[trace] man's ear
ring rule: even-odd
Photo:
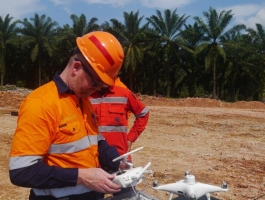
[[[77,74],[79,70],[80,70],[82,66],[80,62],[76,61],[76,63],[75,61],[73,65],[72,72],[73,74]]]

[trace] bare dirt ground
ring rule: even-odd
[[[265,198],[265,104],[260,102],[246,102],[226,103],[221,101],[203,98],[169,99],[159,97],[152,97],[138,94],[137,96],[145,103],[150,111],[150,118],[147,128],[133,145],[133,149],[144,146],[144,148],[132,155],[134,166],[144,166],[150,161],[152,166],[148,167],[155,173],[146,176],[147,187],[143,182],[137,186],[138,191],[145,188],[144,192],[158,199],[165,200],[169,198],[169,194],[165,192],[152,189],[152,184],[154,180],[158,180],[159,184],[173,183],[184,178],[185,171],[188,170],[196,177],[197,182],[205,183],[220,186],[223,180],[227,181],[229,192],[211,193],[212,199],[233,200],[261,200]],[[21,188],[12,185],[9,180],[8,171],[8,162],[9,152],[13,134],[16,126],[17,117],[9,115],[12,110],[17,110],[21,101],[29,92],[22,90],[18,92],[0,92],[0,195],[0,199],[27,199],[29,189]],[[129,124],[133,123],[132,117]]]

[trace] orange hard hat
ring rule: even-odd
[[[78,47],[85,58],[104,83],[112,86],[115,82],[115,78],[117,75],[122,65],[124,57],[124,53],[121,45],[117,39],[111,34],[107,32],[99,31],[95,31],[87,34],[81,37],[77,37],[76,42]]]

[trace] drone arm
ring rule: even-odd
[[[176,194],[179,194],[179,192],[184,192],[182,191],[186,190],[186,185],[182,179],[181,181],[179,181],[175,183],[168,184],[162,185],[155,187],[153,187],[153,189],[160,190]]]
[[[224,192],[228,191],[228,189],[224,189],[220,187],[212,185],[201,183],[196,183],[193,187],[193,189],[195,192],[197,198],[200,198],[202,196],[208,194],[206,193],[220,192]]]

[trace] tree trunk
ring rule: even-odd
[[[42,82],[41,77],[41,59],[39,55],[38,58],[38,66],[39,64],[38,68],[38,72],[39,82],[39,86],[41,86],[41,80]]]
[[[216,90],[216,59],[214,59],[214,63],[212,64],[214,64],[213,69],[213,99],[217,99]]]
[[[5,70],[5,63],[4,58],[1,59],[3,59],[1,63],[0,64],[1,68],[0,66],[1,81],[1,86],[5,85],[4,84],[4,80]]]
[[[167,84],[166,93],[166,97],[170,97],[170,91],[171,87],[170,83],[171,85],[170,80],[170,71],[168,63],[166,61],[167,70],[166,74],[167,72],[167,77],[166,75],[167,79]]]
[[[232,76],[232,80],[231,93],[231,101],[234,102],[236,101],[236,97],[235,82],[235,75],[233,72]]]
[[[196,79],[196,74],[194,74],[194,70],[192,70],[192,72],[187,75],[191,78],[188,79],[188,83],[186,84],[188,84],[188,88],[189,96],[191,97],[195,97],[196,94],[195,85],[196,84],[194,80]]]
[[[156,96],[157,96],[157,90],[158,82],[157,73],[155,73],[155,84],[153,86],[153,95]]]
[[[3,83],[4,75],[5,74],[1,73],[1,86],[3,86]]]
[[[129,72],[129,77],[128,75],[129,79],[129,85],[131,90],[133,91],[133,85],[132,74],[133,73]]]
[[[4,44],[3,40],[1,40],[0,51],[0,76],[1,74],[0,78],[1,86],[3,86],[4,72]]]

